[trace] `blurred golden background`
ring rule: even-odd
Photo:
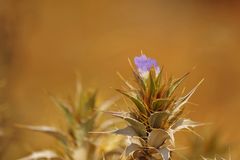
[[[149,56],[157,59],[159,63],[165,67],[169,74],[178,77],[195,67],[195,69],[184,85],[189,89],[195,85],[201,78],[205,78],[205,82],[193,97],[191,101],[200,105],[188,107],[192,111],[191,115],[197,121],[213,123],[212,127],[217,128],[222,132],[226,143],[232,143],[237,148],[240,140],[240,129],[237,124],[240,120],[240,37],[240,1],[226,0],[186,0],[182,1],[174,0],[170,1],[158,0],[153,1],[135,0],[128,1],[92,0],[65,1],[61,0],[26,0],[22,1],[14,0],[0,0],[0,48],[1,78],[5,78],[7,85],[3,88],[1,102],[8,105],[5,113],[7,120],[3,121],[11,127],[14,123],[33,124],[47,124],[61,126],[61,113],[53,105],[43,90],[47,90],[59,96],[66,96],[74,91],[75,77],[75,71],[80,72],[82,84],[86,87],[98,88],[101,95],[99,99],[105,99],[117,94],[113,88],[119,88],[122,84],[115,72],[120,71],[126,78],[131,75],[127,59],[139,55],[141,50]],[[34,149],[40,149],[48,146],[53,147],[55,142],[49,137],[30,132],[12,128],[8,141],[3,144],[4,152],[0,152],[0,159],[7,160],[13,160],[30,152]],[[234,157],[238,153],[237,149],[230,150]]]

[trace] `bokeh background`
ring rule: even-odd
[[[212,126],[222,135],[225,144],[233,144],[230,150],[233,157],[238,155],[238,145],[240,141],[240,99],[240,5],[239,1],[227,0],[173,0],[169,1],[159,0],[120,0],[77,0],[73,1],[55,0],[0,0],[0,52],[1,82],[2,86],[1,93],[1,104],[7,106],[1,116],[4,130],[8,132],[1,145],[0,159],[7,160],[13,160],[30,152],[35,149],[40,149],[44,147],[54,147],[56,141],[46,136],[13,128],[15,123],[32,124],[48,124],[62,127],[61,113],[54,106],[43,90],[47,90],[59,96],[67,96],[73,92],[76,77],[75,72],[80,73],[81,81],[85,87],[99,88],[100,100],[116,95],[114,88],[119,88],[122,84],[115,72],[119,71],[128,79],[131,74],[127,59],[139,55],[141,50],[149,56],[157,59],[160,64],[164,65],[169,75],[179,76],[195,68],[184,85],[189,89],[195,85],[203,77],[205,81],[191,100],[199,105],[188,106],[193,118],[198,121],[205,122],[213,122]]]

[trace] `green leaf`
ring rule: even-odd
[[[92,109],[90,110],[94,109],[96,100],[97,92],[98,91],[94,91],[93,94],[92,92],[88,98],[87,96],[87,100],[84,107],[85,107],[86,110]]]
[[[182,82],[190,73],[189,72],[185,74],[180,78],[174,81],[170,86],[168,92],[168,97],[171,96],[178,87]]]
[[[172,112],[173,117],[175,115],[180,111],[181,111],[182,108],[184,104],[186,104],[190,98],[194,93],[199,86],[203,81],[203,78],[188,94],[183,97],[179,98],[176,102]]]
[[[73,124],[75,120],[74,121],[74,117],[71,111],[71,108],[65,103],[61,100],[53,96],[50,96],[50,97],[52,100],[56,105],[58,107],[64,112],[67,119],[70,124]]]
[[[135,69],[130,59],[128,59],[130,66],[133,72],[133,74],[138,84],[143,90],[144,91],[146,91],[146,84],[144,80],[141,76],[140,74],[139,76],[139,72],[135,70]]]
[[[167,132],[168,132],[170,139],[170,141],[171,145],[175,147],[175,139],[174,135],[175,131],[170,128],[169,128]]]
[[[153,101],[152,106],[153,111],[157,111],[157,110],[161,109],[162,106],[166,106],[166,104],[170,102],[170,99],[169,99],[159,98],[161,99],[157,99]]]
[[[131,116],[129,113],[125,112],[112,112],[112,114],[113,116],[121,118],[128,122],[129,126],[130,124],[131,126],[136,132],[139,136],[145,137],[147,135],[146,130],[146,126],[142,123],[132,117]]]
[[[84,127],[80,129],[84,129],[86,133],[92,131],[94,127],[96,115],[95,114],[93,115],[81,124],[81,126]]]
[[[126,96],[135,104],[138,109],[142,114],[146,115],[147,113],[145,105],[140,101],[142,100],[139,100],[136,96],[132,95],[129,93],[125,91],[117,89],[117,91]]]
[[[126,80],[125,79],[118,71],[117,74],[120,78],[125,84],[129,89],[133,90],[135,88]]]
[[[75,100],[75,106],[77,110],[80,106],[81,102],[81,96],[82,92],[83,88],[82,90],[82,85],[80,81],[78,80],[76,81],[76,85]],[[78,77],[78,74],[77,75]]]
[[[128,117],[132,118],[137,119],[137,117],[135,113],[133,112],[118,111],[104,111],[106,112],[103,112],[111,115],[115,117],[121,118]]]
[[[104,122],[99,124],[96,128],[96,130],[102,131],[106,131],[110,129],[111,128],[115,127],[119,124],[122,124],[123,120],[122,122],[122,119],[118,119],[112,118],[114,119],[109,119],[105,121]]]
[[[125,120],[129,123],[139,136],[143,137],[147,136],[146,129],[145,125],[142,123],[134,119],[129,117],[125,117],[124,120]]]
[[[120,96],[115,96],[117,97],[113,97],[105,101],[97,107],[99,109],[97,110],[98,112],[97,116],[96,114],[97,118],[96,116],[96,121],[99,121],[103,115],[104,112],[109,108],[114,105],[116,101],[120,99]]]
[[[162,81],[163,67],[162,67],[159,74],[157,75],[156,82],[156,89],[158,89],[159,90],[161,86]]]
[[[127,146],[124,152],[125,156],[128,156],[132,153],[137,150],[140,150],[141,148],[142,147],[137,144],[133,143],[131,143],[131,144]]]
[[[173,130],[175,131],[173,132],[179,131],[183,129],[187,129],[187,128],[191,127],[191,128],[199,126],[204,125],[204,124],[192,121],[193,120],[187,119],[180,119],[170,128]]]
[[[138,135],[135,130],[132,126],[128,126],[125,128],[116,130],[111,133],[113,133],[121,135],[130,136],[134,137],[132,136],[138,136]]]
[[[27,129],[33,131],[44,133],[49,135],[55,138],[65,145],[69,144],[68,143],[68,139],[67,135],[66,135],[61,131],[53,127],[45,126],[41,126],[25,125],[18,125],[20,124],[16,125],[17,127]]]
[[[150,94],[150,98],[154,96],[155,92],[155,79],[154,81],[155,77],[155,70],[156,69],[152,68],[149,73],[149,79],[150,83],[149,81],[150,85],[150,89],[149,87]]]
[[[160,112],[156,112],[152,114],[149,118],[149,123],[152,128],[162,128],[166,121],[170,115],[170,113],[166,111],[162,111]]]
[[[169,136],[167,132],[161,129],[153,129],[150,133],[148,137],[148,144],[153,147],[158,148],[162,145],[163,145],[163,144],[165,141],[166,140],[170,137]]]
[[[133,72],[135,78],[137,83],[140,87],[142,89],[143,93],[145,93],[147,86],[146,88],[146,83],[144,79],[138,74],[140,73]]]
[[[34,152],[31,154],[25,157],[18,159],[19,160],[30,160],[45,159],[50,159],[48,160],[56,158],[63,160],[64,159],[60,157],[56,152],[49,150],[41,150],[43,151],[38,151]]]

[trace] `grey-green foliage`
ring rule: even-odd
[[[193,121],[183,116],[185,105],[201,83],[201,81],[189,92],[186,95],[178,97],[174,93],[184,79],[187,77],[188,73],[177,79],[168,78],[170,79],[165,79],[163,75],[163,69],[160,73],[156,73],[155,69],[153,68],[149,71],[148,76],[143,76],[132,66],[136,84],[132,85],[121,76],[126,86],[123,90],[120,89],[116,90],[133,102],[134,106],[129,108],[129,112],[112,112],[113,116],[121,118],[127,122],[127,126],[124,128],[112,131],[111,133],[123,135],[129,138],[129,143],[126,148],[124,153],[122,155],[121,159],[126,160],[167,160],[171,159],[171,153],[175,145],[175,141],[174,134],[179,131],[186,129],[192,132],[192,128],[202,124]]]
[[[57,128],[45,125],[43,126],[19,125],[17,126],[22,128],[47,134],[57,139],[62,149],[57,151],[56,150],[44,149],[40,151],[33,152],[33,153],[25,157],[20,159],[21,160],[51,159],[68,160],[96,160],[105,158],[109,159],[113,157],[119,156],[121,149],[121,144],[123,143],[120,138],[113,137],[109,137],[109,139],[100,135],[89,133],[97,130],[104,131],[115,124],[115,120],[113,119],[106,120],[104,124],[102,121],[102,113],[97,110],[105,110],[113,104],[116,100],[116,98],[113,98],[104,102],[100,106],[96,107],[96,91],[82,91],[81,83],[78,83],[75,97],[73,101],[67,102],[58,98],[51,96],[51,98],[58,108],[59,107],[63,112],[65,118],[67,122],[67,133]],[[108,145],[104,146],[105,142],[103,141],[108,141]],[[112,141],[115,144],[111,144]]]
[[[201,134],[203,138],[204,139],[201,139],[197,137],[192,137],[188,138],[188,148],[189,148],[187,153],[186,154],[186,159],[197,160],[202,160],[202,158],[198,155],[200,155],[203,157],[207,157],[211,159],[215,159],[214,158],[218,159],[221,157],[227,157],[230,151],[229,150],[230,146],[231,148],[231,144],[229,143],[223,143],[222,140],[222,131],[218,130],[217,130],[213,132],[208,131],[208,132],[204,134],[204,133]]]

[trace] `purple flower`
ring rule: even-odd
[[[149,58],[145,55],[144,54],[140,56],[134,58],[134,62],[140,74],[143,76],[147,75],[151,69],[152,68],[154,68],[156,73],[156,75],[158,75],[160,71],[160,67],[158,65],[156,60],[151,58]]]

